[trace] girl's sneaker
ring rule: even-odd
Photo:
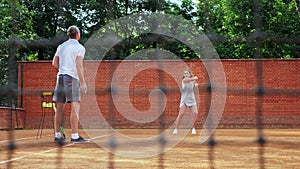
[[[194,127],[192,130],[192,134],[195,135],[196,133],[196,129]]]
[[[177,129],[174,129],[173,131],[173,135],[177,135]]]

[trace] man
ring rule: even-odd
[[[80,38],[80,32],[77,26],[70,26],[67,31],[69,39],[60,45],[58,47],[52,62],[53,66],[58,69],[57,81],[55,91],[53,97],[53,101],[57,104],[55,115],[55,122],[54,126],[55,130],[55,135],[54,142],[65,142],[65,140],[60,132],[60,127],[62,119],[62,114],[64,111],[65,103],[71,103],[71,107],[70,122],[72,130],[71,142],[85,142],[89,141],[78,135],[79,116],[80,106],[80,91],[87,92],[87,86],[84,77],[83,61],[85,53],[85,49],[78,41]]]

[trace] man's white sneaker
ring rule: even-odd
[[[192,134],[195,135],[196,133],[196,129],[194,127],[192,130]]]
[[[173,131],[173,135],[177,135],[177,129],[174,129]]]

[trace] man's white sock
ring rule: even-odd
[[[57,138],[61,138],[61,133],[59,132],[55,132],[55,137]]]
[[[78,139],[79,137],[78,133],[73,133],[71,137],[73,138],[71,139]]]

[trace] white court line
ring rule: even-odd
[[[14,141],[27,140],[27,139],[36,138],[36,136],[32,136],[34,137],[28,137],[16,139],[14,139]],[[0,141],[0,143],[3,143],[11,141],[9,140],[4,140]],[[50,135],[45,135],[45,137],[52,136]],[[53,135],[53,134],[52,133],[52,135]]]
[[[0,161],[0,165],[3,164],[10,162],[16,161],[19,160],[32,156],[37,155],[41,155],[46,153],[51,152],[60,148],[52,148],[54,149],[51,149],[39,152],[33,153],[19,157],[13,158],[8,160]],[[106,135],[105,135],[94,137],[88,140],[92,140],[96,138],[99,138],[109,136],[114,134],[108,134]],[[61,148],[68,147],[73,145],[75,144],[71,143],[66,145],[65,145],[61,147]]]
[[[53,148],[55,149],[51,149],[35,153],[29,154],[30,155],[26,155],[19,157],[13,158],[9,160],[0,161],[0,165],[3,164],[10,162],[15,161],[28,157],[36,155],[40,155],[56,150],[60,148]],[[72,145],[73,144],[70,144],[66,145],[61,147],[67,147]]]

